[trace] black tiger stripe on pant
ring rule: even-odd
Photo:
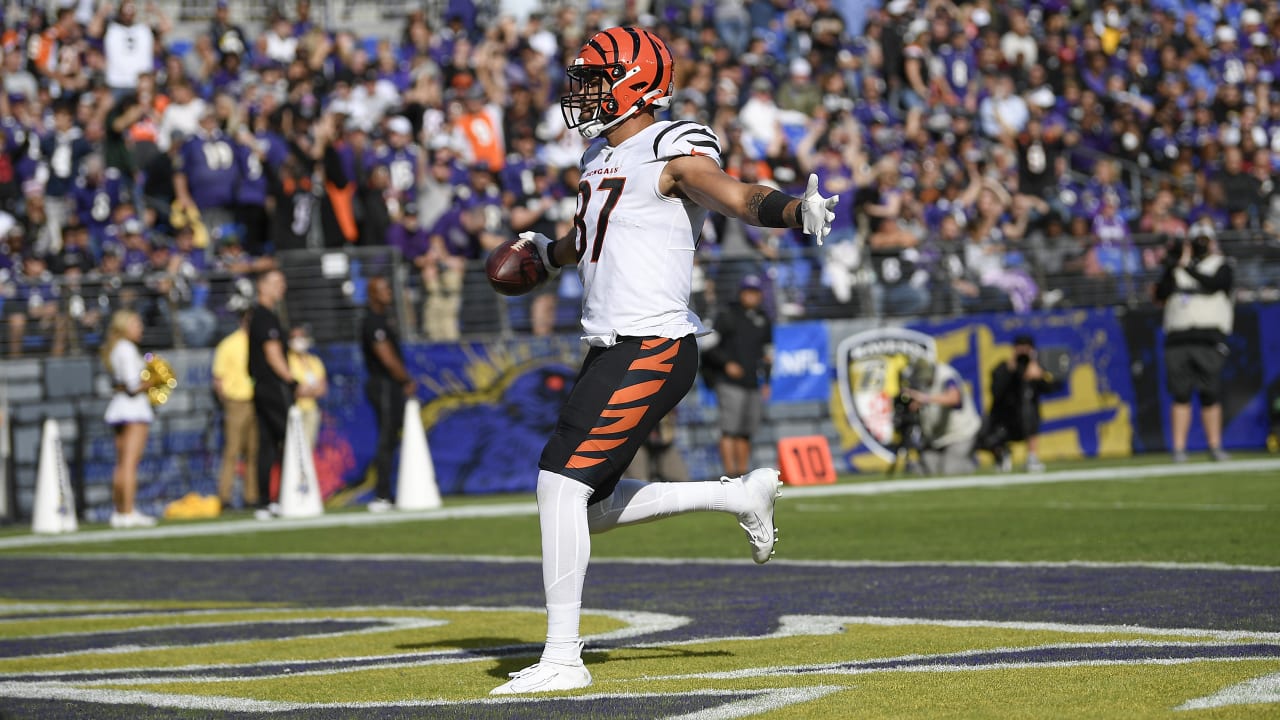
[[[588,503],[595,503],[609,496],[647,437],[660,420],[674,408],[692,387],[698,370],[699,356],[695,339],[689,335],[678,339],[655,337],[628,337],[609,348],[592,347],[588,352],[570,395],[561,411],[557,426],[542,453],[538,467],[580,481],[595,490]]]

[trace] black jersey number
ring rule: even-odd
[[[595,223],[596,230],[590,260],[592,262],[598,262],[604,238],[611,214],[616,207],[625,184],[625,178],[615,177],[606,177],[599,182],[597,189],[607,191],[608,195],[604,200]],[[585,219],[585,215],[592,193],[592,189],[589,182],[583,180],[579,185],[579,209],[574,219],[575,226],[579,242],[576,246],[578,256],[583,257],[585,253],[587,229]]]

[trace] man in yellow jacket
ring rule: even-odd
[[[244,459],[243,484],[243,500],[246,507],[254,507],[258,501],[258,486],[256,476],[256,467],[258,448],[258,434],[253,402],[253,384],[248,372],[248,335],[242,319],[241,326],[217,344],[212,363],[213,388],[222,405],[224,413],[224,445],[218,481],[218,493],[224,508],[231,506],[235,480],[240,459]]]

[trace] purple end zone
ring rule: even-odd
[[[611,563],[602,559],[592,563],[584,599],[586,608],[652,611],[694,617],[690,625],[646,639],[656,641],[771,633],[782,614],[860,615],[998,621],[1031,621],[1259,631],[1280,631],[1280,572],[1128,567],[1033,567],[929,565],[877,566],[748,565]],[[427,605],[542,606],[540,569],[538,562],[494,564],[466,561],[279,559],[141,560],[14,557],[0,563],[0,584],[11,598],[61,600],[187,600],[295,603],[302,606],[372,604],[418,606]]]

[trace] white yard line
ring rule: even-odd
[[[166,525],[145,529],[107,530],[56,535],[23,535],[0,539],[0,550],[72,544],[107,543],[123,540],[210,536],[323,528],[364,526],[396,522],[425,521],[491,517],[531,516],[537,514],[536,501],[443,508],[433,510],[384,513],[345,512],[300,519],[279,519],[266,522],[249,519],[236,521]],[[790,500],[821,497],[871,495],[977,488],[990,488],[1075,482],[1107,482],[1140,480],[1161,477],[1204,475],[1208,471],[1241,473],[1280,472],[1280,459],[1256,459],[1215,464],[1195,463],[1078,469],[1039,473],[1019,473],[995,475],[976,475],[908,480],[894,480],[814,486],[786,486],[782,496]]]
[[[450,700],[409,700],[378,702],[323,703],[291,702],[228,697],[121,690],[88,689],[55,683],[0,683],[0,697],[108,704],[141,704],[156,708],[165,708],[233,712],[277,713],[313,710],[388,708],[455,708],[461,706],[490,706],[517,705],[537,707],[541,703],[591,702],[601,699],[632,699],[706,696],[731,698],[745,693],[740,690],[698,690],[673,693],[601,693],[573,696],[489,698],[454,701]],[[668,717],[667,720],[731,720],[760,714],[811,701],[846,688],[838,686],[817,686],[806,688],[786,688],[745,691],[750,697],[677,717]]]

